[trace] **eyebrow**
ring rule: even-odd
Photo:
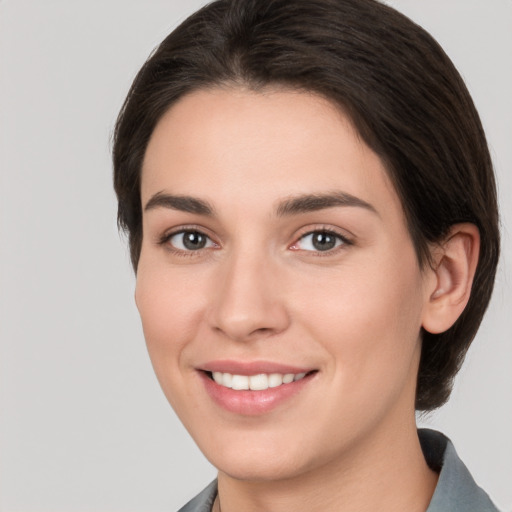
[[[284,216],[317,211],[328,208],[341,206],[346,207],[359,207],[379,215],[374,206],[367,202],[357,197],[347,193],[339,191],[336,191],[324,194],[309,194],[296,196],[279,203],[277,207],[277,216]]]
[[[379,215],[376,209],[369,203],[357,197],[347,193],[339,191],[322,194],[307,194],[301,195],[287,199],[278,203],[276,210],[276,214],[280,217],[317,211],[324,209],[335,207],[360,207]],[[207,216],[214,216],[215,209],[206,201],[189,196],[179,195],[174,195],[163,192],[158,192],[151,197],[144,207],[144,212],[158,208],[166,208],[185,212]]]
[[[174,195],[162,192],[158,192],[151,197],[144,207],[144,212],[158,208],[165,208],[196,214],[207,216],[214,216],[214,208],[206,201],[194,197],[179,195]]]

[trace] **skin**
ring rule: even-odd
[[[442,331],[455,320],[467,301],[468,289],[460,290],[476,266],[477,233],[466,225],[455,230],[447,249],[438,251],[435,268],[420,269],[399,199],[379,158],[359,137],[348,118],[330,102],[312,94],[277,89],[257,92],[227,87],[193,92],[174,105],[159,122],[149,142],[143,166],[141,192],[143,208],[158,195],[191,196],[208,204],[214,213],[190,212],[156,201],[143,212],[143,240],[135,295],[151,360],[165,395],[204,454],[219,469],[219,495],[222,511],[362,510],[426,511],[438,477],[425,464],[416,432],[413,402],[421,347],[420,326]],[[238,414],[222,409],[208,395],[198,369],[208,362],[221,359],[241,361],[269,361],[315,369],[315,374],[298,393],[267,413],[254,415]],[[279,205],[304,194],[323,194],[346,193],[370,206],[336,205],[315,210],[278,213]],[[337,247],[327,251],[316,251],[307,233],[325,230],[336,233]],[[209,239],[201,250],[186,250],[181,235],[169,236],[184,229],[202,231]]]

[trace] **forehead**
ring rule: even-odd
[[[341,190],[369,202],[398,201],[381,159],[362,140],[351,122],[341,109],[321,96],[312,93],[287,90],[267,90],[255,92],[244,89],[219,88],[196,91],[184,97],[169,109],[157,125],[149,142],[143,165],[141,194],[144,203],[152,195],[164,190],[189,195],[203,195],[215,202],[217,198],[234,197],[248,205],[253,197],[277,199],[285,195]]]

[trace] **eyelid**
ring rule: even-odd
[[[198,225],[182,225],[169,229],[157,238],[157,244],[165,246],[166,244],[169,251],[181,254],[192,255],[200,252],[206,249],[219,248],[220,244],[216,241],[212,235],[208,233],[208,230]],[[214,247],[206,247],[195,250],[184,250],[173,246],[169,243],[172,237],[188,232],[195,232],[207,238],[210,242],[214,244]]]
[[[344,247],[350,246],[354,244],[353,240],[340,230],[331,226],[319,226],[314,228],[309,227],[297,236],[294,242],[289,247],[289,249],[298,251],[301,250],[305,252],[326,255],[332,254]],[[331,235],[337,238],[341,243],[326,251],[302,249],[299,245],[301,240],[308,236],[315,234],[316,233],[323,233]]]
[[[295,240],[292,244],[288,245],[288,249],[327,256],[354,244],[352,238],[345,230],[329,225],[319,225],[317,226],[310,226],[303,228],[295,238]],[[217,249],[221,248],[221,244],[216,240],[216,237],[210,234],[210,230],[195,224],[176,226],[166,231],[156,239],[158,245],[166,246],[169,251],[182,255],[192,256],[192,255],[203,252],[204,250]],[[187,232],[196,232],[207,238],[214,246],[205,247],[195,250],[182,249],[172,246],[169,242],[172,237]],[[331,249],[323,251],[317,250],[308,250],[302,249],[299,245],[301,240],[316,233],[321,233],[330,234],[342,242]]]

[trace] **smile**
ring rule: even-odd
[[[304,389],[309,389],[314,386],[313,382],[317,381],[319,372],[317,368],[297,367],[278,363],[262,361],[244,362],[228,360],[207,362],[198,368],[197,374],[200,378],[207,394],[215,404],[225,410],[238,415],[251,416],[257,416],[268,413],[297,395],[302,394]]]
[[[217,372],[212,372],[212,378],[218,385],[235,390],[245,390],[262,391],[270,388],[274,388],[300,380],[306,376],[305,372],[296,374],[290,373],[283,374],[279,373],[269,373],[271,374],[262,373],[254,375],[241,375],[224,372]]]

